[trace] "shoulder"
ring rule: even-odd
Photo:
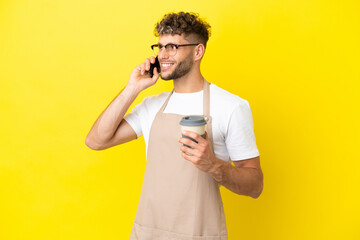
[[[162,92],[162,93],[155,95],[145,97],[143,101],[148,103],[152,103],[161,101],[166,99],[170,93],[171,92]]]
[[[210,93],[211,99],[211,104],[214,106],[224,108],[228,111],[232,112],[235,108],[249,108],[249,104],[248,101],[234,94],[230,93],[230,92],[219,87],[214,84],[210,84],[211,88],[210,87],[211,95]]]
[[[165,101],[168,96],[169,96],[170,92],[163,92],[161,93],[156,95],[148,96],[143,99],[142,104],[148,108],[157,108],[157,107],[162,105]]]

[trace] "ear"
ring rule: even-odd
[[[203,44],[201,43],[195,47],[195,51],[194,58],[195,61],[200,60],[201,60],[204,54],[205,50],[205,48]]]

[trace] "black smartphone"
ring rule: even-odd
[[[161,71],[160,65],[159,62],[158,57],[155,58],[155,63],[150,65],[150,71],[149,69],[150,77],[153,77],[154,72],[153,74],[153,72],[155,67],[156,67],[159,74]]]

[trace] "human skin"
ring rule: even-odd
[[[263,175],[260,166],[260,161],[259,157],[238,161],[234,160],[235,167],[228,163],[215,157],[211,149],[211,145],[207,137],[207,132],[205,139],[193,132],[185,132],[184,135],[188,136],[198,141],[197,144],[189,139],[183,138],[179,139],[179,142],[192,147],[192,149],[181,146],[179,148],[183,155],[184,159],[192,162],[194,166],[210,174],[218,182],[230,190],[241,195],[246,195],[255,198],[259,197],[263,188]],[[132,71],[127,85],[97,119],[89,133],[86,139],[86,144],[91,148],[95,150],[102,150],[136,139],[136,134],[130,126],[123,118],[127,110],[132,103],[141,91],[154,85],[160,76],[155,68],[153,78],[149,78],[150,63],[155,63],[155,57],[150,57]],[[193,61],[189,64],[192,67],[183,75],[173,80],[175,92],[185,93],[197,92],[203,90],[204,79],[200,71],[200,64],[205,51],[203,43],[196,46],[180,47],[175,56],[168,56],[164,50],[159,52],[158,56],[161,68],[161,76],[168,79],[173,73],[181,62],[186,62]],[[160,36],[159,43],[165,45],[169,43],[180,44],[198,43],[193,37],[189,36],[164,34]]]
[[[217,158],[214,154],[206,131],[205,134],[205,139],[195,132],[187,131],[181,132],[186,136],[191,137],[199,143],[197,143],[187,138],[181,137],[179,140],[180,143],[190,146],[191,148],[181,145],[180,150],[183,158],[193,163],[196,168],[208,173],[219,183],[233,192],[242,195],[250,196],[255,199],[259,197],[262,192],[263,186],[263,175],[260,166],[260,159],[257,157],[239,161],[234,161],[235,167],[229,163]]]

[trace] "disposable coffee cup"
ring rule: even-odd
[[[191,116],[186,116],[182,118],[180,122],[182,132],[183,131],[191,131],[196,133],[205,138],[205,127],[207,123],[205,120],[206,119],[202,116],[197,116],[189,115]],[[187,138],[197,143],[198,143],[196,140],[190,137],[186,136],[182,134],[182,137]],[[183,144],[183,145],[188,147],[191,148],[190,146]]]

